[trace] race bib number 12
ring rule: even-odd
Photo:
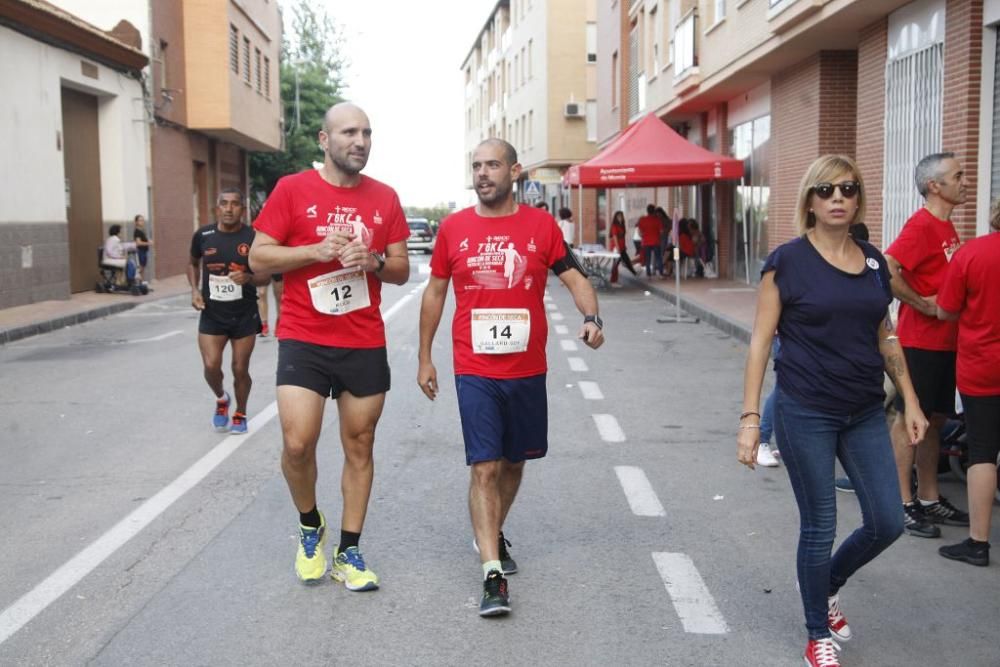
[[[530,335],[530,312],[526,309],[501,309],[473,309],[471,313],[471,329],[473,352],[477,354],[502,354],[522,352],[526,351]]]
[[[363,270],[358,267],[342,269],[315,277],[308,281],[308,286],[314,308],[320,313],[332,315],[342,315],[360,309],[369,307],[371,303],[368,288],[367,278]]]

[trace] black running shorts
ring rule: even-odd
[[[288,339],[279,341],[279,351],[276,384],[297,386],[309,389],[323,396],[338,397],[341,392],[346,391],[356,397],[369,396],[386,393],[390,388],[390,371],[385,347],[375,348],[352,348],[330,347]]]
[[[231,314],[214,311],[210,306],[201,311],[199,322],[199,333],[216,336],[225,336],[230,339],[237,339],[249,336],[255,336],[261,332],[261,322],[255,302],[252,309]]]
[[[932,414],[951,415],[955,412],[956,367],[956,352],[938,351],[913,348],[903,348],[909,374],[922,411],[928,419]],[[905,410],[902,395],[897,393],[895,404],[896,410],[901,413]]]

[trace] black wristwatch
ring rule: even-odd
[[[379,253],[373,251],[369,254],[377,261],[377,267],[374,271],[374,273],[378,273],[382,271],[385,265],[385,260],[383,256]]]
[[[603,330],[603,321],[599,315],[586,315],[583,320],[584,324],[591,322],[595,324],[599,328],[597,329]]]

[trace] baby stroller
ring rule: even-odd
[[[97,249],[99,272],[99,279],[95,286],[95,291],[99,293],[128,293],[134,296],[138,296],[148,294],[148,286],[136,278],[136,262],[130,257],[126,261],[124,266],[119,266],[115,264],[105,262],[103,245]],[[124,280],[121,278],[124,273]]]

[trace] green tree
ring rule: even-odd
[[[252,216],[256,216],[260,205],[282,176],[309,168],[313,161],[322,161],[323,157],[317,138],[326,110],[333,104],[342,100],[343,74],[347,64],[343,56],[343,40],[332,19],[321,9],[317,10],[309,0],[297,0],[292,9],[291,29],[282,42],[280,70],[280,86],[284,117],[284,138],[282,150],[277,152],[256,152],[250,154]]]
[[[432,207],[422,207],[408,206],[404,207],[405,213],[408,217],[423,217],[430,221],[438,223],[453,212],[445,203],[439,203]]]

